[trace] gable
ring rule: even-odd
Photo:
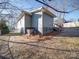
[[[31,11],[31,13],[34,13],[43,12],[51,16],[56,17],[54,14],[47,9],[43,7],[39,8],[35,10]]]

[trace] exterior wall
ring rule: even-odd
[[[31,27],[31,23],[32,19],[31,21],[31,16],[29,15],[25,15],[25,26],[26,28]]]
[[[18,33],[26,33],[26,29],[30,27],[36,28],[35,29],[35,31],[41,33],[41,34],[45,34],[53,31],[53,16],[49,15],[46,13],[42,11],[40,11],[32,13],[32,17],[31,15],[24,14],[26,15],[22,16],[22,17],[18,22],[16,28]]]
[[[45,34],[53,31],[53,16],[51,16],[45,13],[41,12],[36,12],[38,13],[33,13],[32,20],[32,27],[33,27],[39,32],[42,34]]]
[[[79,27],[79,22],[72,22],[68,23],[64,23],[63,26],[66,27]]]
[[[31,27],[32,26],[32,22],[31,15],[25,15],[25,32],[27,32],[27,29]]]
[[[23,16],[18,22],[16,25],[16,32],[19,33],[25,33],[25,24],[24,26],[25,22],[25,16]]]
[[[45,34],[53,31],[53,16],[51,16],[45,13],[43,13],[43,34]]]
[[[32,27],[34,27],[36,31],[37,31],[42,34],[43,34],[43,23],[42,16],[42,12],[36,12],[38,13],[33,13],[32,18]]]
[[[30,27],[31,27],[31,16],[26,14],[24,15],[23,15],[21,19],[20,19],[16,25],[16,32],[19,33],[24,33],[25,34],[26,33],[26,29]]]
[[[68,35],[72,35],[77,36],[79,35],[79,22],[71,22],[67,23],[64,23],[63,31],[66,35],[67,32]]]

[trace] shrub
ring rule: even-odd
[[[5,34],[9,33],[9,29],[7,25],[6,26],[6,22],[2,21],[0,21],[0,26],[1,34]]]

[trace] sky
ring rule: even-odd
[[[11,2],[10,3],[14,5],[15,6],[16,6],[21,9],[25,10],[29,10],[29,11],[33,9],[39,8],[40,7],[45,5],[41,5],[43,4],[37,2],[34,0],[11,0]],[[79,10],[76,10],[76,11],[66,14],[65,15],[65,19],[68,20],[75,20],[79,19]],[[61,3],[61,1],[57,0],[57,2],[54,2],[50,3],[50,2],[47,4],[52,5],[53,5],[53,7],[59,10],[62,10],[61,6],[62,8],[63,5]],[[67,7],[67,9],[66,7],[67,11],[71,10],[73,8]],[[69,3],[70,3],[70,2],[69,1]]]
[[[75,11],[65,15],[65,19],[68,20],[72,20],[77,21],[79,18],[79,10],[78,10],[76,11]]]

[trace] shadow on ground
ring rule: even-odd
[[[1,56],[0,54],[0,59],[11,59],[4,56]]]

